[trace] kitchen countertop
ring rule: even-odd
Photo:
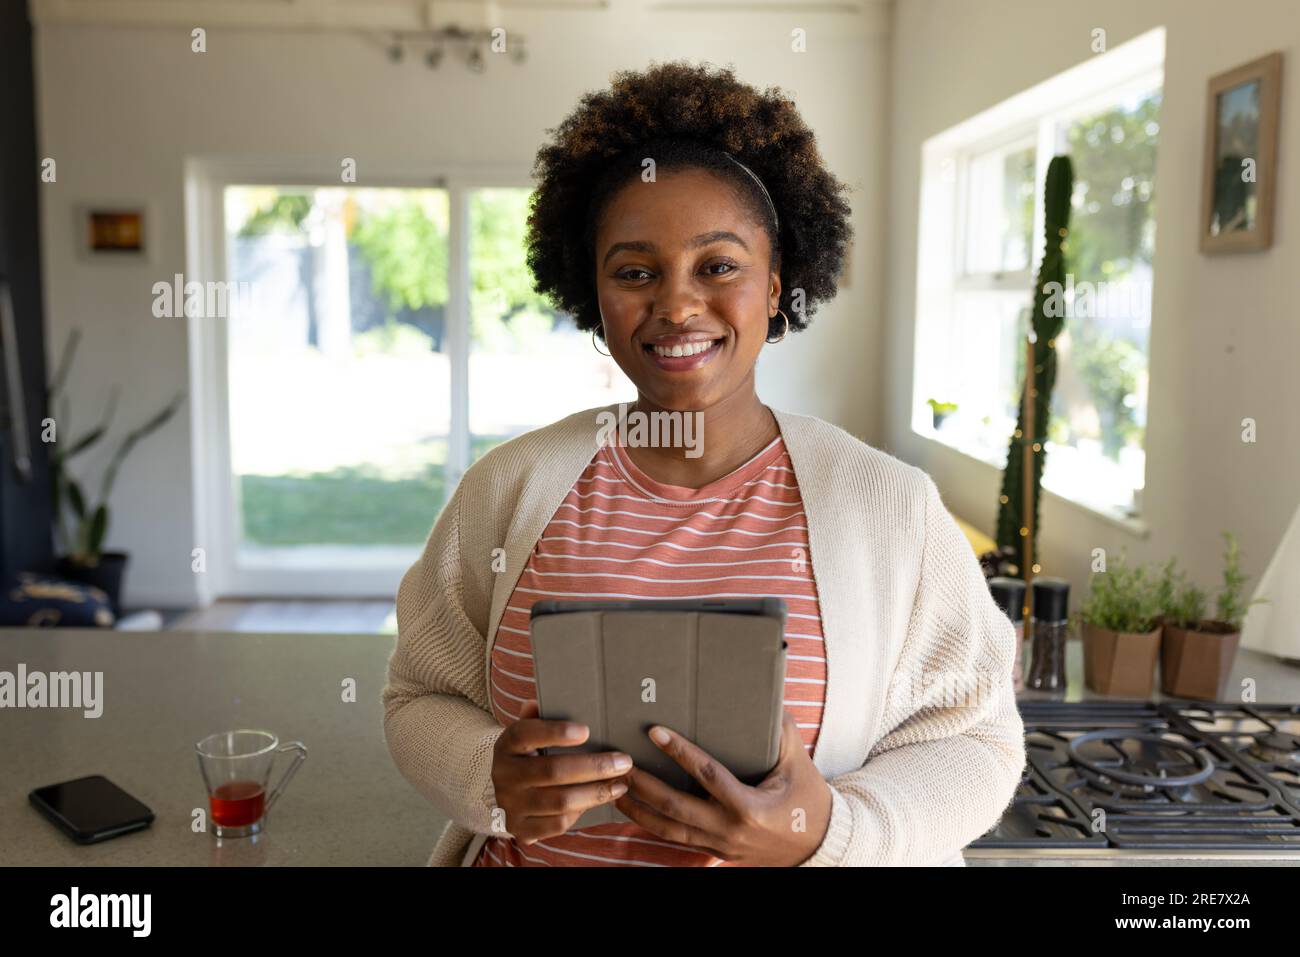
[[[0,629],[0,670],[14,672],[19,661],[30,671],[103,671],[103,715],[93,719],[71,709],[2,709],[0,718],[0,866],[29,865],[425,865],[445,819],[399,774],[384,744],[380,696],[393,637],[373,635],[97,631],[93,629]],[[208,806],[193,744],[209,733],[239,728],[265,729],[277,734],[282,743],[301,739],[310,753],[268,816],[265,831],[256,838],[221,840],[191,830],[192,810]],[[150,828],[93,845],[78,846],[30,806],[27,795],[33,788],[100,772],[150,807],[157,817]],[[342,682],[355,678],[356,703],[342,701]],[[281,755],[271,778],[276,782],[290,755]]]
[[[963,852],[969,866],[1069,865],[1074,866],[1295,866],[1300,860],[1300,851],[1218,851],[1103,849],[1021,849],[967,848]],[[1300,703],[1300,663],[1285,661],[1247,649],[1239,649],[1230,678],[1226,686],[1229,697],[1246,677],[1256,681],[1255,700],[1261,703]],[[1107,701],[1123,700],[1097,694],[1084,686],[1082,640],[1074,638],[1067,643],[1067,689],[1064,695],[1026,690],[1020,693],[1019,700]],[[1150,701],[1166,700],[1159,690],[1159,666]],[[1025,640],[1024,671],[1029,674],[1029,642]]]
[[[392,636],[191,632],[122,632],[87,629],[0,629],[0,670],[14,672],[21,661],[29,672],[84,671],[103,672],[103,715],[89,719],[76,709],[0,709],[0,866],[33,865],[424,865],[444,819],[395,769],[383,740],[380,696]],[[265,832],[256,839],[221,840],[191,830],[192,810],[208,806],[192,743],[211,732],[244,727],[265,729],[306,744],[310,754],[268,817]],[[100,772],[154,809],[157,818],[149,829],[94,845],[78,846],[47,822],[26,800],[31,788]],[[1294,864],[1300,857],[1236,852],[1055,851],[967,849],[969,865],[1074,864]],[[1246,676],[1256,679],[1259,702],[1300,702],[1300,667],[1243,648],[1238,655],[1230,688]],[[1081,643],[1071,640],[1067,658],[1069,681],[1066,701],[1096,698],[1082,686]],[[342,687],[346,678],[356,679],[356,702],[343,702]],[[1049,696],[1027,691],[1023,699]]]

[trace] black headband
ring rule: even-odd
[[[776,208],[768,191],[757,175],[746,165],[729,152],[722,151],[722,155],[724,155],[750,176],[758,186],[766,201],[774,222],[774,229],[779,236],[779,219]]]

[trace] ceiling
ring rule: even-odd
[[[88,23],[109,25],[210,27],[215,26],[258,29],[427,30],[452,25],[481,28],[501,24],[503,15],[536,11],[589,11],[598,15],[616,16],[621,12],[656,10],[677,13],[728,11],[787,13],[834,13],[855,14],[888,4],[891,0],[28,0],[31,18],[34,23]]]

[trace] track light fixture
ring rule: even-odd
[[[449,26],[430,31],[402,31],[393,33],[385,48],[389,61],[399,64],[405,57],[406,47],[410,46],[423,51],[422,58],[428,69],[439,69],[449,52],[460,58],[471,72],[482,73],[486,71],[492,55],[503,54],[516,65],[524,63],[527,57],[523,36],[501,28],[469,30],[456,26]]]

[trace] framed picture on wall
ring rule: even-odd
[[[1268,249],[1272,244],[1274,208],[1277,177],[1276,162],[1280,108],[1281,52],[1276,52],[1209,79],[1207,103],[1200,248],[1203,253],[1240,252]]]
[[[101,262],[119,260],[147,261],[151,259],[150,217],[147,205],[139,202],[123,203],[83,203],[75,204],[78,255],[84,260]]]

